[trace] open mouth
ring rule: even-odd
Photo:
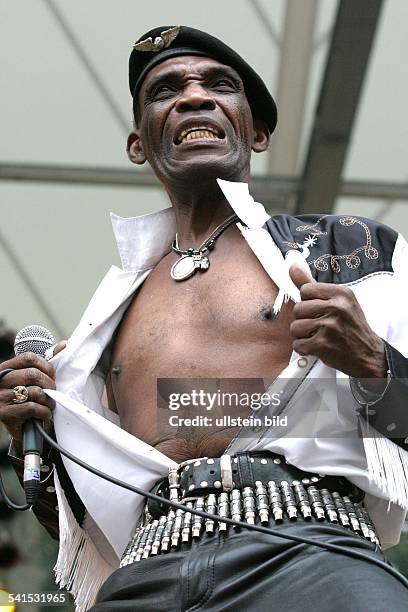
[[[185,129],[176,137],[175,142],[176,145],[179,145],[185,142],[196,140],[205,140],[209,141],[220,140],[225,138],[225,133],[223,130],[210,126],[198,126]]]

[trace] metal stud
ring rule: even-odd
[[[274,481],[268,481],[268,491],[269,503],[272,509],[272,512],[275,522],[278,523],[282,522],[283,518],[283,506],[281,494],[279,488]]]
[[[208,460],[207,458],[207,464],[214,464],[214,460],[213,458],[209,458]]]
[[[302,484],[298,483],[298,484],[294,486],[295,495],[298,507],[302,515],[305,520],[310,520],[312,515],[311,513],[311,509],[309,501],[307,492]]]
[[[262,458],[260,461],[261,464],[266,465],[268,463],[267,460],[268,459]]]
[[[207,513],[211,514],[215,514],[216,512],[216,497],[214,494],[210,494],[206,499],[205,504],[205,508]],[[207,533],[213,533],[214,529],[214,521],[211,519],[205,519],[205,528]]]
[[[172,509],[170,509],[167,516],[167,521],[164,528],[163,535],[161,542],[161,551],[167,551],[170,543],[170,539],[173,525],[175,517],[175,511]]]
[[[178,545],[180,536],[180,532],[182,525],[183,521],[183,517],[184,511],[180,509],[177,509],[174,521],[173,528],[171,536],[171,547],[175,549]]]
[[[167,517],[165,516],[161,516],[158,525],[152,546],[151,553],[152,557],[153,556],[158,554],[162,538],[164,531],[165,525],[167,521]]]
[[[136,552],[135,558],[135,562],[139,562],[142,557],[143,552],[146,541],[152,524],[148,524],[143,528],[139,542],[138,548]]]
[[[155,536],[156,530],[158,526],[158,520],[154,520],[150,528],[144,549],[143,548],[142,558],[147,558],[149,557],[152,546],[153,541]]]
[[[320,493],[321,493],[323,503],[326,514],[330,522],[336,524],[338,523],[338,516],[336,510],[335,504],[331,494],[327,489],[321,489]]]
[[[195,485],[194,484],[190,484],[192,485],[189,485],[188,489],[190,490],[188,491],[193,491],[195,489]]]
[[[356,532],[360,532],[361,528],[355,512],[354,506],[349,497],[345,496],[343,496],[343,502],[351,524],[352,529]]]
[[[281,459],[276,457],[276,458],[273,459],[273,463],[278,464],[282,463],[281,462]]]
[[[338,492],[332,492],[332,496],[338,515],[340,523],[343,527],[350,527],[350,521],[345,508],[344,503],[342,498]]]
[[[182,538],[182,542],[189,542],[190,538],[191,525],[192,521],[192,516],[191,512],[186,511],[184,514],[183,521],[182,534],[181,532]],[[186,502],[186,506],[191,509],[193,506],[192,502]]]
[[[197,467],[201,465],[201,461],[199,460],[198,460],[194,462],[194,466]]]
[[[243,499],[244,513],[245,519],[248,524],[255,524],[255,500],[253,492],[251,487],[244,487],[243,492]]]
[[[259,481],[256,487],[256,505],[261,523],[268,523],[269,519],[269,513],[268,509],[269,507],[266,489]]]
[[[287,481],[281,481],[281,488],[283,495],[283,499],[286,511],[288,515],[290,520],[293,521],[297,520],[297,513],[295,496],[293,492],[291,487]]]
[[[363,534],[363,535],[366,539],[370,539],[370,537],[369,530],[362,513],[360,507],[355,503],[353,504],[355,512],[355,513],[359,522],[361,530]]]
[[[208,487],[208,482],[206,481],[201,481],[200,483],[200,487],[202,487],[203,488]]]
[[[201,528],[203,520],[202,516],[194,515],[193,517],[192,534],[192,538],[196,538],[200,537]],[[201,511],[205,510],[204,509],[204,498],[201,497],[196,500],[194,506],[195,509]]]
[[[242,520],[242,506],[241,491],[238,489],[233,489],[230,494],[230,501],[231,517],[233,520],[240,521]]]
[[[325,521],[325,514],[323,501],[319,490],[314,486],[310,486],[307,490],[311,506],[316,517],[318,521]]]
[[[220,480],[219,482],[218,480],[214,482],[213,486],[216,488],[221,488],[221,485],[222,487]]]
[[[169,479],[169,493],[170,501],[179,502],[179,496],[178,492],[179,488],[179,482],[178,467],[170,467],[169,470],[168,481]]]
[[[221,517],[229,517],[229,497],[227,492],[223,492],[219,494],[218,503],[218,515]],[[227,524],[223,522],[218,522],[218,526],[219,532],[226,531],[227,529]]]

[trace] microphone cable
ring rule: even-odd
[[[34,425],[37,430],[47,442],[51,446],[63,455],[78,465],[89,471],[95,475],[132,492],[172,508],[180,510],[217,522],[222,522],[230,525],[300,543],[318,547],[329,551],[372,563],[386,571],[399,581],[408,590],[408,579],[392,566],[374,557],[372,557],[360,551],[348,550],[339,545],[328,542],[321,542],[299,536],[286,534],[276,530],[258,525],[249,524],[242,521],[237,521],[227,517],[222,517],[188,507],[180,503],[169,500],[165,498],[143,490],[138,487],[131,485],[116,478],[108,475],[78,458],[63,448],[50,436],[47,433],[37,420]],[[0,476],[0,491],[4,498],[7,505],[16,510],[22,511],[32,507],[28,504],[23,506],[19,506],[10,500],[5,494],[4,487]]]

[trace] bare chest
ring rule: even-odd
[[[135,297],[122,322],[114,348],[112,366],[119,362],[124,370],[149,372],[153,369],[156,376],[205,376],[210,377],[267,376],[274,372],[280,355],[287,361],[290,353],[289,327],[291,319],[291,307],[285,307],[277,318],[272,309],[278,290],[244,241],[232,246],[227,253],[213,252],[210,269],[181,282],[177,282],[170,278],[170,268],[177,256],[170,254],[158,265],[145,282]]]
[[[223,451],[232,435],[229,430],[202,434],[186,439],[174,439],[174,431],[163,430],[158,420],[159,410],[158,403],[160,379],[172,379],[177,391],[187,382],[179,379],[195,379],[201,384],[211,384],[216,379],[216,385],[233,392],[249,387],[262,391],[265,379],[275,378],[289,361],[291,350],[289,327],[292,317],[292,308],[286,305],[275,319],[272,308],[278,290],[247,245],[242,241],[212,252],[210,269],[203,273],[197,273],[188,280],[177,282],[170,278],[170,269],[177,257],[172,253],[161,261],[142,286],[127,311],[118,331],[112,354],[110,396],[120,417],[122,427],[177,460],[200,456],[216,456]]]

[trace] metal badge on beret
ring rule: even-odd
[[[180,31],[180,26],[176,26],[162,32],[161,31],[161,36],[156,37],[153,42],[152,36],[144,40],[134,44],[133,48],[137,51],[144,52],[158,52],[165,48],[169,47],[178,35]]]

